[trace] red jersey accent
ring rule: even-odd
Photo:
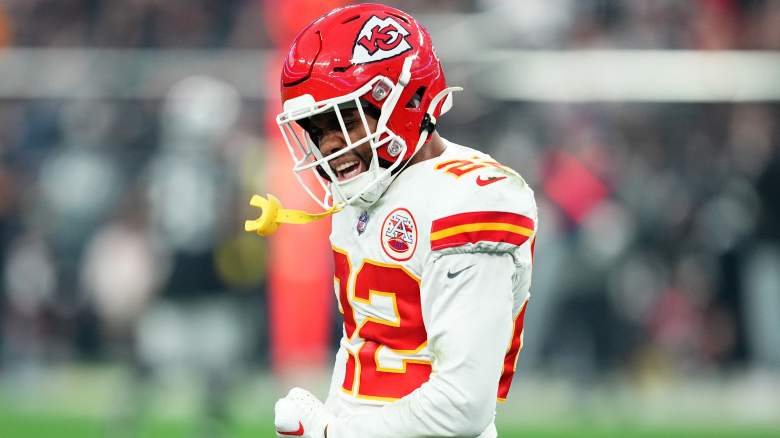
[[[509,243],[519,246],[526,242],[533,235],[534,225],[533,220],[525,216],[513,213],[496,211],[485,211],[481,212],[472,212],[453,215],[433,221],[431,229],[431,250],[438,250],[470,243],[476,243],[480,241],[485,241]]]
[[[299,420],[299,429],[293,432],[289,432],[277,431],[278,434],[288,436],[300,436],[304,435],[304,428],[301,422]]]
[[[515,321],[512,339],[504,361],[503,371],[499,381],[498,396],[498,400],[506,400],[516,369],[516,365],[520,350],[522,349],[522,339],[524,319],[527,303],[526,301]]]
[[[473,223],[494,222],[500,222],[507,223],[533,229],[534,223],[532,219],[522,215],[514,213],[497,211],[481,211],[477,212],[470,212],[453,215],[432,221],[431,233],[455,226]]]

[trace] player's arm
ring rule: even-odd
[[[347,353],[343,345],[340,345],[336,355],[327,398],[324,403],[325,406],[329,412],[337,416],[340,414],[340,410],[339,397],[338,393],[344,379],[344,375],[346,367]]]

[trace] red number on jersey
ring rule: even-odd
[[[457,178],[482,168],[491,167],[500,169],[515,175],[518,175],[515,171],[493,160],[487,160],[476,157],[471,158],[473,159],[457,159],[444,161],[435,165],[434,170],[440,170]]]
[[[485,163],[478,163],[474,161],[462,159],[463,160],[450,160],[440,163],[435,166],[435,170],[442,170],[447,173],[451,174],[458,178],[475,170],[486,167]]]
[[[334,247],[335,280],[338,284],[338,292],[340,308],[344,316],[345,335],[353,341],[359,338],[362,342],[356,357],[350,353],[342,389],[356,397],[390,401],[398,399],[408,394],[428,380],[432,365],[427,361],[403,357],[416,354],[427,345],[427,334],[424,327],[420,299],[420,280],[399,265],[386,264],[365,260],[355,275],[354,284],[350,284],[351,265],[346,253]],[[391,300],[395,314],[394,320],[365,316],[357,328],[353,303],[370,308],[375,296],[384,296]],[[401,366],[397,368],[387,368],[380,365],[381,352],[385,349],[400,360]]]

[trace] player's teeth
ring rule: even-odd
[[[350,162],[344,163],[338,166],[337,166],[335,170],[338,172],[342,171],[357,164],[359,162],[355,161]]]

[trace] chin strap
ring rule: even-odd
[[[311,213],[301,210],[283,209],[281,203],[274,195],[268,194],[266,199],[259,195],[253,195],[250,201],[250,205],[261,209],[261,214],[258,219],[245,221],[245,231],[250,232],[255,232],[261,236],[268,236],[274,233],[282,223],[293,224],[304,224],[320,220],[340,211],[344,207],[341,205],[335,205],[326,211],[319,213]]]

